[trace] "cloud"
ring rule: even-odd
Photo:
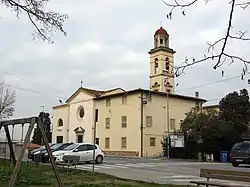
[[[41,110],[40,106],[44,105],[47,111],[51,111],[51,106],[57,104],[59,98],[65,100],[80,86],[80,81],[83,80],[85,86],[98,89],[107,89],[115,87],[122,87],[128,89],[141,87],[149,89],[149,56],[148,52],[153,46],[153,34],[161,26],[161,22],[170,35],[170,46],[176,51],[174,63],[178,64],[183,61],[185,55],[201,58],[207,47],[206,42],[211,42],[224,35],[227,24],[230,5],[222,1],[212,1],[205,5],[203,1],[196,5],[186,10],[187,16],[183,16],[180,11],[175,11],[172,20],[166,20],[166,13],[170,10],[161,1],[127,0],[114,1],[110,0],[105,1],[97,0],[87,1],[77,0],[73,2],[65,0],[54,0],[47,4],[49,9],[68,14],[69,18],[64,25],[68,34],[65,38],[60,32],[52,35],[55,43],[51,45],[33,39],[31,34],[34,30],[24,13],[19,20],[4,5],[0,4],[0,40],[3,45],[0,50],[0,79],[13,86],[27,89],[26,91],[17,89],[17,101],[15,117],[36,115]],[[216,61],[209,61],[203,64],[188,68],[185,75],[176,79],[179,85],[175,90],[182,90],[181,94],[193,95],[196,90],[201,91],[201,96],[208,99],[219,98],[231,91],[248,86],[246,82],[235,79],[204,87],[192,89],[187,88],[221,80],[221,69],[214,71],[212,67]],[[248,45],[236,42],[230,42],[227,50],[248,58]],[[248,13],[238,11],[234,18],[234,23],[237,27],[246,29]],[[225,67],[226,72],[225,79],[239,74],[241,66],[236,63],[230,67]],[[33,90],[42,94],[37,94],[28,90]],[[235,27],[234,33],[238,31]]]

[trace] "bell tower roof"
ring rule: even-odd
[[[158,35],[165,35],[169,36],[169,35],[165,29],[161,27],[155,32],[155,36]]]

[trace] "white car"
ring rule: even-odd
[[[53,156],[56,162],[63,162],[63,156],[66,155],[73,155],[80,156],[80,158],[79,162],[88,162],[93,161],[93,147],[94,145],[90,143],[75,143],[67,147],[63,150],[56,151],[52,153]],[[95,161],[97,164],[101,164],[103,161],[104,157],[104,153],[98,145],[96,143],[95,148]]]

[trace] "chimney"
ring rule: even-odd
[[[199,92],[197,90],[195,93],[195,97],[199,98]]]

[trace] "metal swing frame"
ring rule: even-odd
[[[39,117],[32,117],[28,118],[24,118],[11,120],[4,121],[0,121],[0,130],[3,126],[6,134],[6,138],[7,138],[10,151],[10,157],[13,163],[14,167],[9,182],[8,187],[14,187],[15,183],[16,183],[18,174],[20,170],[22,159],[23,158],[27,143],[30,140],[31,134],[36,124],[41,131],[42,137],[44,141],[51,163],[54,172],[56,177],[57,181],[59,187],[63,187],[63,185],[57,167],[53,158],[52,154],[47,137],[40,119]],[[17,160],[14,152],[13,145],[8,126],[20,125],[29,124],[29,127],[24,139],[20,153],[17,156]]]

